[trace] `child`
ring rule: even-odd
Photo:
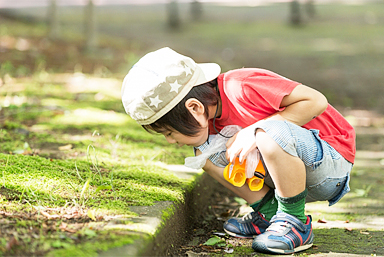
[[[203,169],[222,184],[247,201],[255,211],[241,218],[231,218],[224,225],[224,231],[233,236],[254,238],[252,246],[255,251],[270,253],[288,254],[310,248],[313,242],[313,236],[310,216],[305,215],[305,202],[328,200],[330,205],[336,204],[349,190],[349,181],[355,153],[355,136],[353,127],[330,105],[322,94],[315,90],[267,70],[251,68],[237,69],[220,74],[220,67],[213,63],[197,64],[190,58],[179,54],[169,48],[163,48],[146,55],[135,64],[124,79],[122,90],[122,102],[127,113],[147,130],[162,133],[169,143],[193,146],[198,156],[209,143],[209,135],[216,134],[226,125],[237,125],[244,128],[228,140],[226,154],[228,161],[232,162],[237,156],[242,163],[251,151],[258,147],[267,173],[264,186],[260,191],[250,191],[247,185],[240,187],[235,187],[223,178],[223,162],[220,156],[210,156]]]

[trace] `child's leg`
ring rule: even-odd
[[[312,163],[319,157],[317,153],[316,142],[310,132],[297,126],[299,132],[304,134],[294,134],[292,125],[285,122],[276,121],[266,123],[256,131],[256,142],[263,159],[276,188],[275,192],[278,203],[278,212],[271,220],[271,224],[263,234],[255,238],[252,247],[257,251],[263,251],[277,253],[291,253],[307,249],[313,244],[313,236],[310,217],[305,216],[305,200],[307,195],[306,182],[306,166],[309,157]]]
[[[256,237],[252,245],[255,250],[277,253],[291,253],[307,249],[312,245],[313,237],[310,216],[306,217],[304,213],[306,199],[314,200],[329,200],[332,205],[339,200],[348,190],[349,173],[352,166],[326,142],[320,139],[318,131],[307,130],[288,122],[280,121],[267,121],[259,126],[256,136],[256,142],[263,157],[267,168],[276,188],[276,198],[278,202],[278,212],[271,220],[271,224],[263,234]]]
[[[285,151],[266,133],[262,129],[258,129],[256,135],[256,140],[260,152],[263,157],[265,164],[272,179],[275,185],[277,194],[282,197],[292,197],[304,191],[306,184],[306,171],[304,163],[299,157],[290,155]]]
[[[305,205],[305,199],[307,195],[306,184],[306,169],[303,161],[299,157],[289,154],[266,133],[262,129],[258,129],[256,135],[256,140],[259,150],[263,157],[266,166],[276,188],[276,197],[279,203],[278,210],[294,215],[304,223],[307,219],[304,213]]]

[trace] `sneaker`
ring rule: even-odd
[[[279,211],[271,220],[271,224],[264,233],[256,237],[252,243],[252,247],[255,251],[267,253],[289,254],[305,250],[311,247],[313,244],[314,235],[313,235],[311,222],[312,220],[311,216],[307,216],[307,220],[306,225],[294,216]]]
[[[270,224],[264,217],[260,212],[251,212],[240,218],[232,218],[228,220],[224,223],[224,231],[230,235],[235,237],[244,238],[252,238],[265,232],[265,231]]]

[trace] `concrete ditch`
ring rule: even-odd
[[[153,206],[138,206],[130,207],[131,211],[135,212],[140,216],[130,219],[135,224],[130,224],[130,228],[135,232],[131,233],[140,236],[134,243],[106,251],[99,254],[99,257],[116,256],[169,256],[181,245],[184,240],[190,236],[198,217],[204,213],[204,208],[207,208],[212,200],[211,196],[220,186],[218,182],[211,178],[208,174],[187,168],[181,165],[166,166],[169,171],[184,179],[194,179],[195,183],[193,187],[185,192],[185,202],[181,203],[167,202],[158,202]]]

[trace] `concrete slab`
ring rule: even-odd
[[[210,202],[210,196],[215,190],[219,184],[208,175],[199,170],[193,170],[181,165],[167,165],[166,168],[181,178],[195,180],[196,183],[193,189],[185,193],[185,203],[165,202],[158,202],[152,206],[133,206],[129,209],[139,215],[133,218],[125,218],[123,217],[111,220],[105,229],[113,228],[117,228],[130,231],[141,237],[133,243],[106,251],[99,254],[100,257],[119,256],[165,256],[172,252],[172,247],[180,244],[181,240],[187,237],[193,227],[194,220],[198,217],[197,213],[201,211],[201,206]],[[172,215],[164,215],[164,213],[169,213]]]

